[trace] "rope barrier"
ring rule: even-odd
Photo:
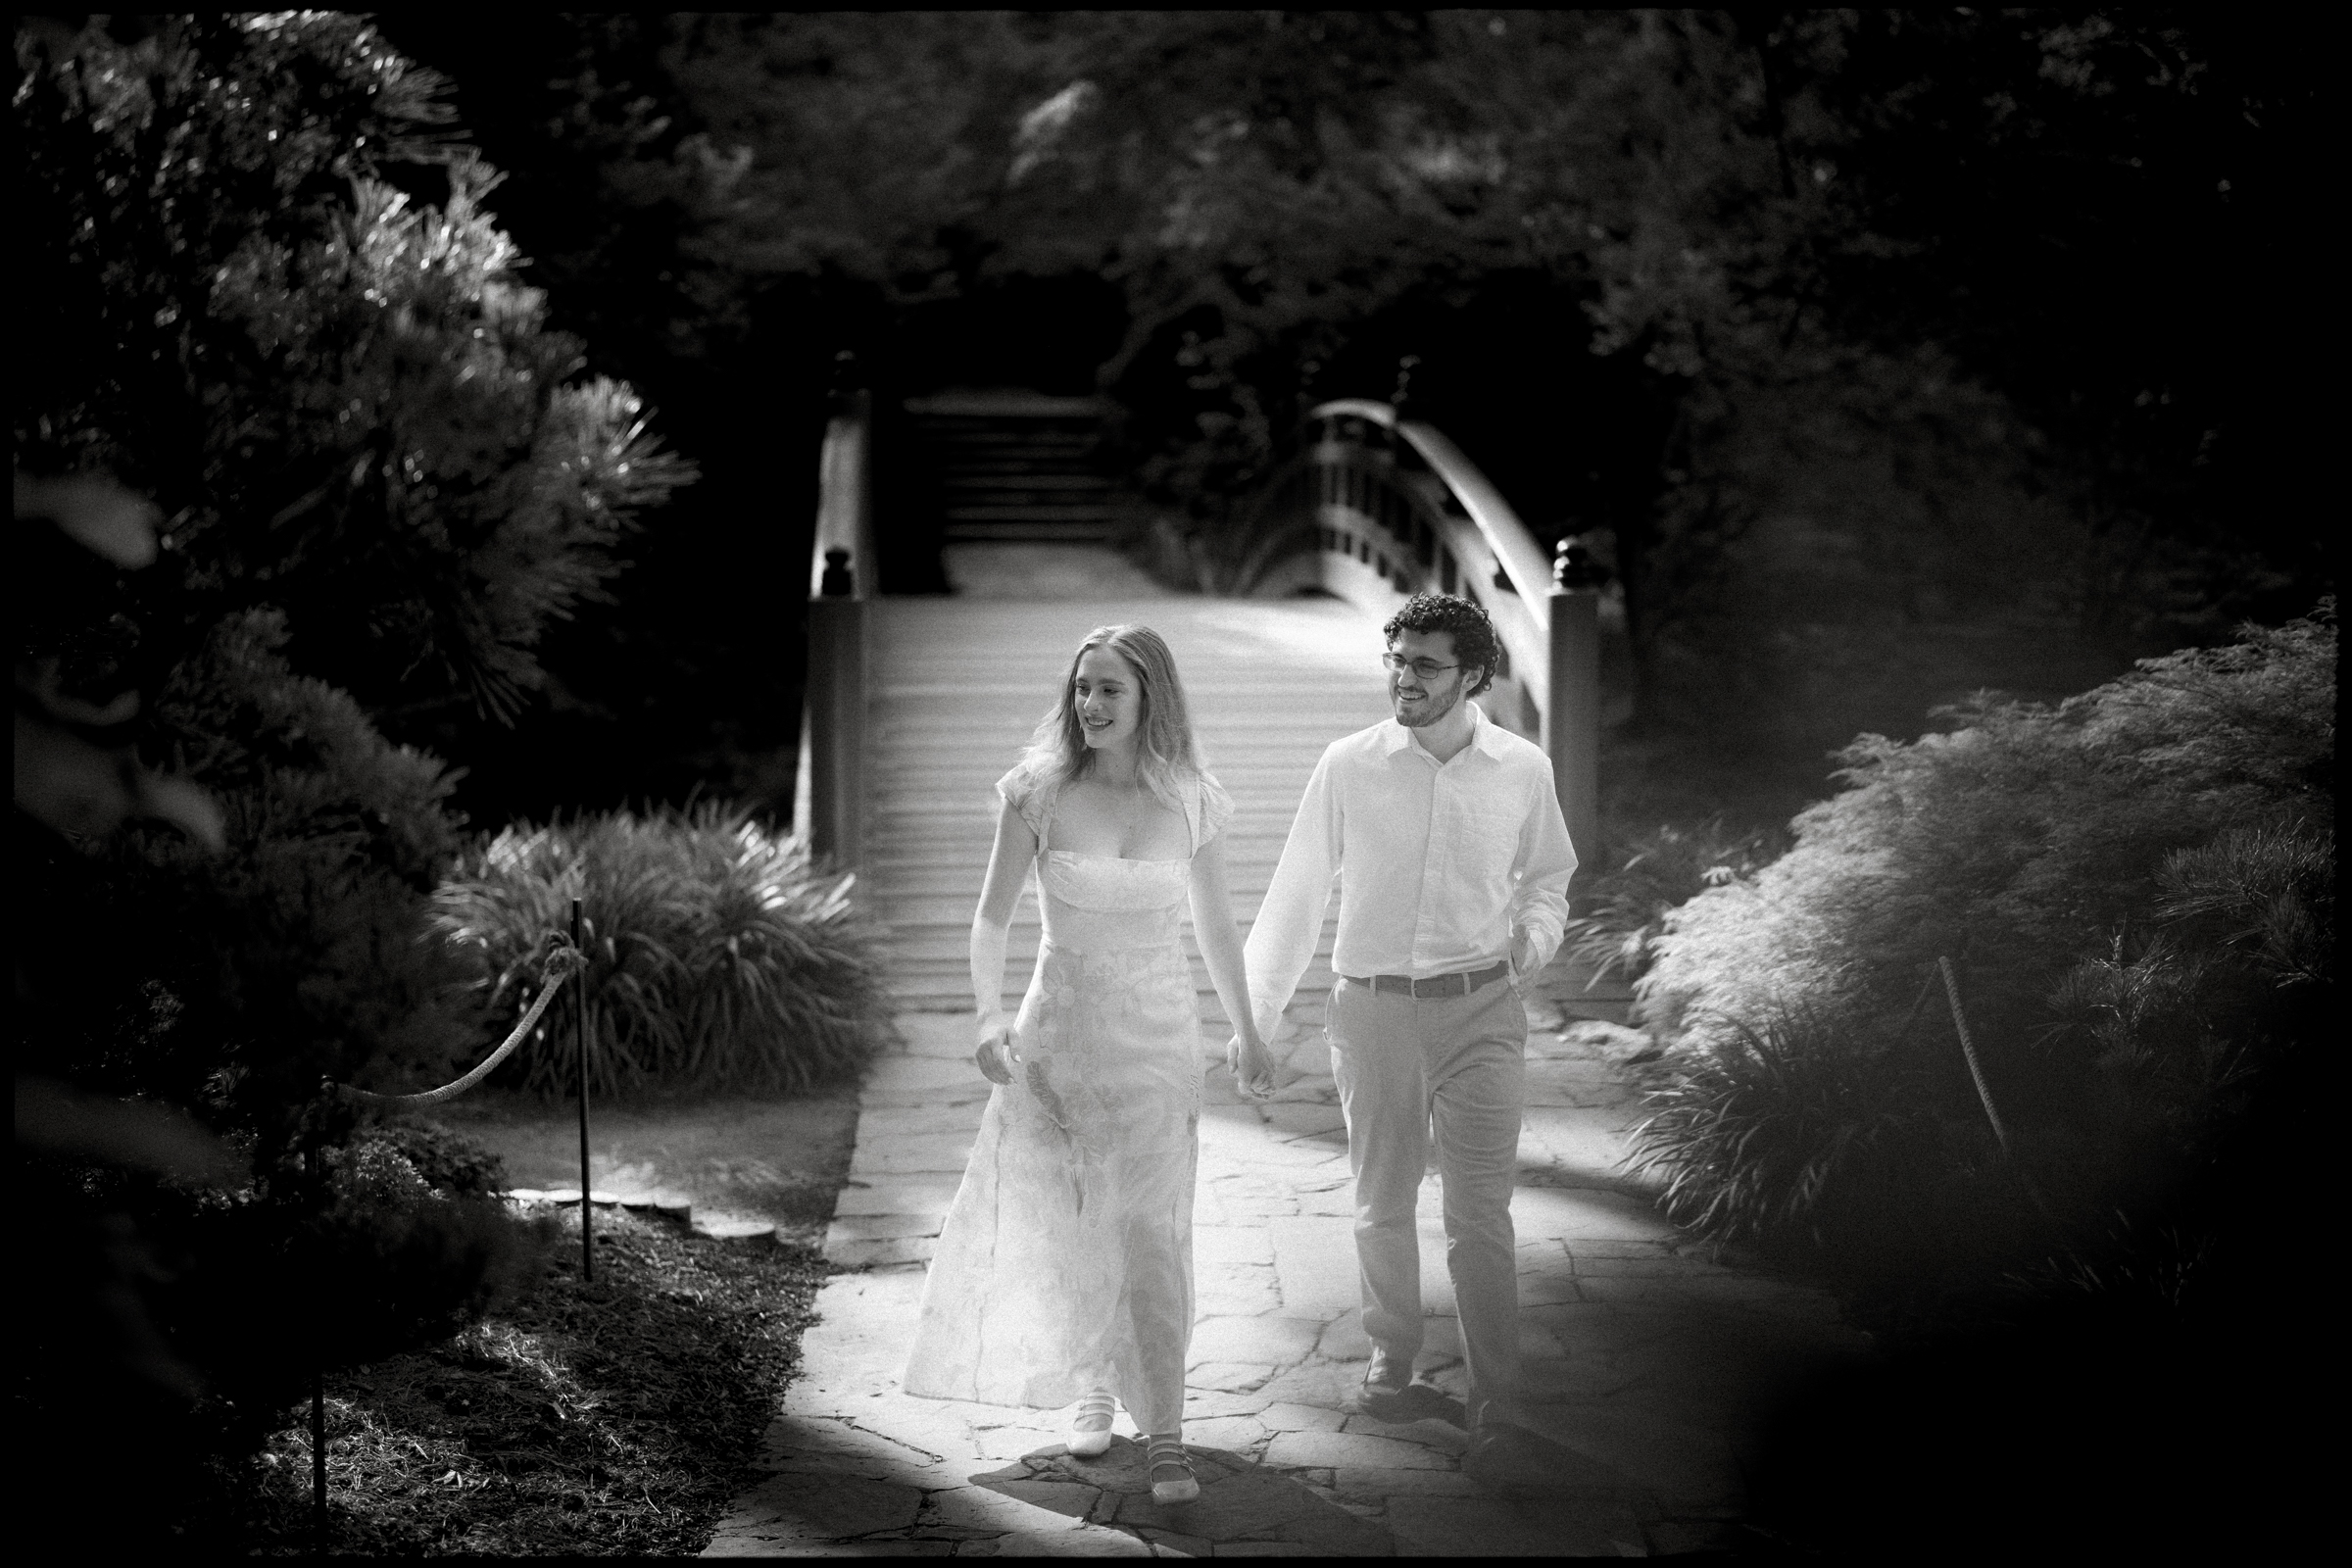
[[[550,937],[552,950],[542,970],[540,993],[511,1034],[486,1059],[459,1079],[430,1091],[408,1095],[386,1095],[345,1086],[344,1091],[357,1099],[375,1104],[424,1104],[452,1098],[474,1087],[524,1040],[542,1017],[564,981],[584,970],[586,963],[580,950],[562,937]]]

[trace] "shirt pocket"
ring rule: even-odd
[[[1458,825],[1457,863],[1464,874],[1482,878],[1506,877],[1516,858],[1525,813],[1518,799],[1499,800],[1470,796],[1459,801],[1456,818]]]

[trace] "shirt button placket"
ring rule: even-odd
[[[1416,970],[1427,966],[1434,947],[1433,926],[1446,896],[1446,878],[1453,839],[1452,820],[1456,808],[1447,769],[1442,764],[1434,768],[1429,825],[1421,882],[1422,896],[1417,906],[1411,957]]]

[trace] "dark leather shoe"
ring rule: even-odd
[[[1460,1461],[1461,1471],[1488,1491],[1506,1496],[1542,1496],[1555,1494],[1562,1486],[1620,1486],[1630,1490],[1636,1484],[1605,1464],[1530,1430],[1499,1420],[1479,1424]]]
[[[1361,1415],[1397,1425],[1435,1417],[1465,1428],[1467,1424],[1462,1405],[1434,1385],[1411,1380],[1407,1366],[1376,1358],[1358,1394],[1357,1408]]]

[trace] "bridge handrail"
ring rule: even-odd
[[[1517,597],[1515,609],[1489,603],[1490,615],[1511,658],[1513,670],[1542,715],[1549,715],[1553,708],[1549,686],[1549,598],[1553,584],[1551,562],[1508,502],[1468,457],[1445,434],[1427,423],[1399,418],[1393,405],[1367,399],[1341,399],[1320,404],[1307,413],[1310,423],[1354,416],[1384,428],[1407,445],[1457,504]],[[1461,521],[1433,507],[1429,520],[1445,534],[1459,534]],[[1457,558],[1470,554],[1456,547]]]
[[[1545,618],[1543,608],[1553,585],[1552,561],[1500,493],[1449,438],[1428,423],[1399,419],[1393,406],[1370,400],[1342,398],[1318,406],[1308,413],[1310,421],[1352,416],[1384,426],[1404,440],[1448,489],[1484,536],[1513,587],[1544,629]]]
[[[1555,564],[1494,486],[1449,438],[1425,422],[1399,419],[1393,404],[1344,398],[1317,405],[1306,417],[1315,439],[1270,483],[1258,514],[1264,545],[1272,545],[1284,529],[1263,530],[1263,521],[1281,516],[1285,499],[1310,496],[1318,550],[1336,550],[1373,567],[1396,592],[1408,591],[1414,580],[1447,589],[1468,593],[1486,608],[1505,654],[1492,711],[1511,728],[1530,717],[1550,760],[1571,837],[1588,865],[1598,863],[1598,586],[1601,580],[1574,539],[1563,541]],[[1358,519],[1387,537],[1388,547],[1356,534]],[[1383,439],[1369,443],[1348,421],[1376,426]],[[1399,443],[1418,460],[1417,471],[1397,464]],[[1528,711],[1512,715],[1508,687],[1515,686]],[[1398,553],[1393,573],[1387,547]]]

